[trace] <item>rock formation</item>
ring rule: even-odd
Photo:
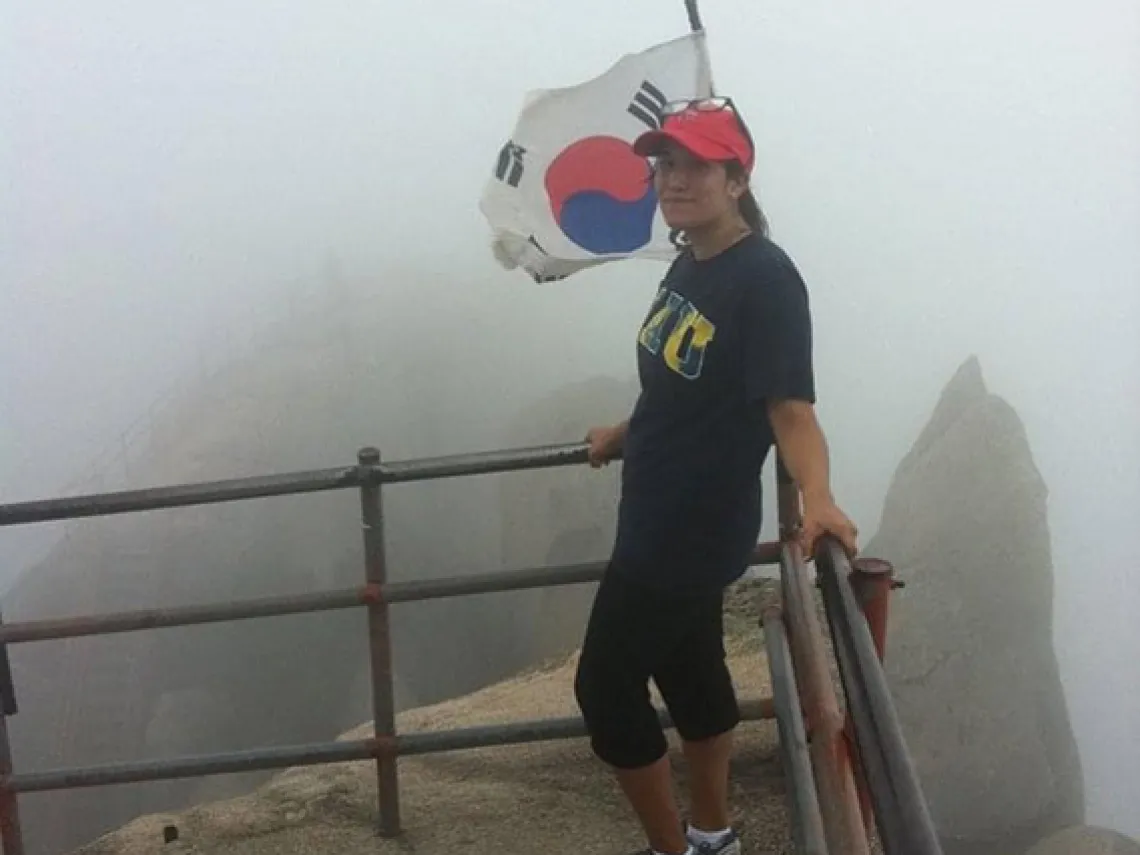
[[[1107,829],[1090,826],[1077,826],[1057,833],[1033,847],[1026,855],[1140,855],[1140,843],[1117,832]]]
[[[11,652],[20,713],[9,722],[16,770],[30,771],[326,740],[371,716],[364,614],[360,611],[340,611],[16,646]],[[465,428],[453,418],[456,401],[465,400],[475,423],[502,417],[492,396],[462,398],[429,342],[417,342],[405,316],[392,318],[381,295],[308,310],[253,353],[185,392],[153,425],[148,449],[133,449],[132,486],[174,484],[352,464],[361,445],[379,444],[389,459],[428,456],[452,449]],[[78,521],[68,526],[69,537],[41,564],[24,575],[3,598],[4,619],[12,621],[234,600],[355,586],[364,582],[359,497],[348,490]],[[559,649],[558,643],[531,645],[538,591],[397,605],[392,612],[397,709],[467,693],[534,663],[534,649]],[[499,478],[391,486],[383,493],[390,578],[438,577],[544,563],[515,550],[513,536],[551,545],[550,521],[524,516],[501,537],[495,512]],[[28,855],[57,855],[137,815],[245,791],[266,776],[255,774],[39,794],[20,799]],[[578,439],[580,427],[553,420],[527,435],[534,443]],[[554,408],[602,420],[605,406],[577,400]],[[433,320],[442,339],[457,332]]]
[[[19,711],[10,728],[16,770],[27,771],[164,757],[330,739],[349,722],[366,717],[366,708],[344,709],[354,675],[365,667],[366,638],[360,613],[337,612],[21,645],[11,652]],[[67,539],[40,564],[27,572],[4,598],[4,618],[9,621],[234,600],[352,586],[363,581],[358,499],[347,492],[180,509],[89,520],[69,525]],[[341,366],[314,347],[296,347],[233,366],[183,400],[154,428],[150,459],[136,462],[134,486],[189,482],[352,462],[352,451],[331,416],[320,414],[325,394],[320,380]],[[55,855],[140,813],[248,789],[264,775],[243,775],[43,794],[20,799],[28,855]],[[290,397],[321,389],[322,400],[290,404]],[[409,555],[396,536],[395,561]],[[404,627],[405,646],[414,648],[415,638]],[[366,413],[346,411],[348,420],[364,420]]]
[[[1007,855],[1024,850],[1053,831],[1084,821],[1083,779],[1053,646],[1053,580],[1045,485],[1035,465],[1023,425],[1010,404],[987,391],[977,359],[967,359],[944,390],[931,419],[898,468],[888,491],[879,532],[866,546],[866,553],[890,559],[909,586],[894,600],[885,665],[904,729],[947,855]]]
[[[283,853],[335,853],[339,855],[446,855],[490,852],[499,855],[574,852],[631,852],[645,843],[638,825],[619,795],[615,781],[592,755],[585,738],[405,757],[399,767],[403,837],[391,841],[375,836],[377,805],[375,765],[367,761],[285,770],[247,796],[179,811],[143,817],[77,851],[73,855],[279,855]],[[397,723],[402,732],[419,732],[576,715],[572,682],[577,655],[573,655],[458,699],[402,712]],[[754,722],[741,726],[736,741],[731,799],[732,819],[745,841],[745,853],[791,855],[794,851],[787,814],[786,787],[776,749],[774,722]],[[771,692],[767,662],[757,637],[738,638],[729,630],[728,662],[741,698],[768,697]],[[755,624],[755,583],[741,585],[727,598],[729,625]],[[686,763],[676,750],[678,792],[685,793]],[[170,825],[179,829],[179,842],[163,846],[163,830]],[[354,728],[345,738],[358,739],[370,732],[367,725]]]

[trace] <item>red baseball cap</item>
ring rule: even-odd
[[[660,154],[667,141],[672,141],[682,146],[703,160],[716,161],[738,160],[747,172],[751,172],[755,156],[753,147],[741,126],[741,121],[730,108],[708,110],[691,107],[680,112],[667,115],[660,130],[647,131],[633,142],[633,151],[640,156],[649,157]]]

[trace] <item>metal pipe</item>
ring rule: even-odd
[[[771,677],[776,720],[778,725],[780,753],[785,775],[789,783],[788,793],[789,809],[796,851],[805,855],[828,855],[817,793],[813,777],[795,674],[781,615],[778,607],[765,608],[761,617]]]
[[[23,855],[24,850],[18,803],[17,791],[11,784],[13,770],[10,744],[7,723],[7,715],[0,714],[0,844],[4,855]]]
[[[359,588],[260,598],[233,603],[220,603],[170,608],[143,609],[99,615],[37,620],[0,625],[0,643],[18,643],[99,635],[304,613],[348,608],[362,605],[380,596],[380,589],[364,586]]]
[[[703,28],[698,5],[698,0],[685,0],[685,5],[691,32],[700,32]]]
[[[583,720],[578,717],[563,718],[480,726],[439,732],[425,732],[397,736],[397,751],[400,757],[441,752],[587,737],[587,731]],[[775,716],[775,707],[772,698],[740,700],[739,707],[742,721],[772,720]],[[664,728],[671,729],[675,726],[667,710],[662,708],[657,710],[658,719]]]
[[[373,467],[353,466],[191,484],[92,494],[73,497],[0,504],[0,527],[28,523],[125,513],[357,487],[364,483],[400,483],[581,464],[587,461],[587,445],[575,443],[393,462]]]
[[[833,538],[827,537],[821,543],[816,558],[844,684],[855,703],[852,710],[859,750],[868,774],[868,783],[885,850],[890,855],[941,855],[941,849],[918,776],[905,743],[896,711],[868,624],[864,618],[847,577],[850,569],[846,554]],[[875,773],[875,764],[881,764],[881,773]]]
[[[799,557],[799,545],[792,543],[785,546],[781,569],[784,613],[791,630],[789,634],[797,675],[802,675],[801,691],[810,731],[810,753],[819,790],[821,810],[829,851],[847,855],[868,855],[869,851],[863,822],[860,812],[850,759],[843,735],[843,721],[825,657],[823,639],[806,571]]]
[[[182,485],[83,495],[74,497],[30,501],[0,505],[0,527],[46,521],[110,515],[275,496],[332,490],[356,486],[358,474],[355,467],[348,467]]]
[[[136,610],[99,615],[25,621],[5,625],[0,621],[0,644],[8,644],[98,635],[349,608],[362,605],[381,599],[390,604],[440,598],[586,583],[600,580],[606,568],[604,561],[449,577],[391,582],[381,585],[368,584],[359,588],[251,599],[235,603],[220,603],[168,608]],[[759,543],[751,556],[754,564],[777,563],[779,554],[779,543]]]
[[[898,813],[898,806],[892,795],[889,774],[876,736],[865,689],[856,675],[851,646],[835,629],[840,619],[836,613],[837,604],[835,597],[825,596],[825,608],[828,621],[833,630],[835,655],[845,693],[847,714],[844,729],[849,745],[854,747],[861,807],[870,811],[863,816],[867,833],[878,827],[880,839],[888,855],[905,852],[900,846],[904,833]]]
[[[380,749],[373,739],[245,750],[179,758],[116,763],[85,767],[77,767],[13,775],[5,782],[13,791],[21,793],[63,790],[122,784],[209,776],[363,760],[375,757]]]
[[[600,581],[609,562],[602,561],[480,574],[434,579],[422,579],[388,583],[383,589],[383,598],[390,603],[394,603],[517,590],[529,588],[579,584]],[[779,561],[780,544],[775,542],[761,542],[754,548],[749,562],[754,565],[773,564]]]
[[[799,489],[777,450],[776,471],[780,537],[784,543],[780,563],[783,612],[802,701],[810,731],[809,753],[815,773],[826,839],[830,851],[847,855],[868,855],[869,849],[859,806],[851,761],[843,736],[843,721],[827,664],[823,639],[811,587],[796,539],[801,521]]]
[[[596,582],[601,579],[607,566],[606,561],[474,574],[467,576],[459,576],[389,582],[383,588],[383,598],[391,604],[473,595]]]
[[[19,713],[10,658],[7,644],[0,640],[0,715],[11,716]],[[0,630],[3,630],[4,623],[2,614],[0,614]]]
[[[14,792],[26,793],[207,776],[365,760],[380,756],[397,757],[586,737],[585,723],[578,716],[480,726],[449,730],[399,734],[389,739],[371,739],[268,748],[187,757],[113,764],[13,775],[0,782]],[[741,718],[746,722],[774,718],[774,706],[770,697],[740,701]],[[658,710],[659,718],[667,729],[674,725],[665,710]]]
[[[405,483],[484,474],[491,474],[583,464],[587,462],[588,445],[582,443],[542,446],[502,451],[485,452],[380,464],[374,471],[383,483]]]
[[[23,855],[24,851],[17,794],[6,782],[13,772],[13,766],[8,728],[8,717],[17,714],[17,706],[7,646],[0,642],[0,659],[2,663],[0,690],[0,845],[4,855]],[[3,617],[0,613],[0,626],[3,626]]]
[[[368,626],[374,738],[378,741],[392,741],[396,736],[389,604],[379,597],[368,604]],[[361,503],[366,583],[382,588],[387,580],[381,486],[364,478],[362,471],[380,466],[380,452],[373,447],[359,450],[358,459],[362,470]],[[382,837],[393,838],[400,834],[400,807],[396,757],[376,755],[379,808],[379,832]]]

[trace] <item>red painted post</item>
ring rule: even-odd
[[[848,578],[868,624],[879,660],[884,661],[890,593],[895,586],[893,566],[885,560],[868,557],[859,557],[852,561],[852,569]],[[867,833],[871,836],[875,827],[873,808],[864,777],[856,761],[856,780],[862,813]],[[853,724],[848,714],[844,723],[844,735],[850,757],[857,758]]]
[[[853,561],[849,581],[867,620],[879,659],[883,661],[885,652],[890,596],[892,590],[899,586],[894,577],[894,569],[890,562],[882,559],[861,556]]]

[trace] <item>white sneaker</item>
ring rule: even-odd
[[[690,844],[695,850],[698,855],[741,855],[741,844],[740,839],[735,830],[731,829],[718,844],[714,845],[696,839],[690,834],[691,826],[686,826],[686,836]]]

